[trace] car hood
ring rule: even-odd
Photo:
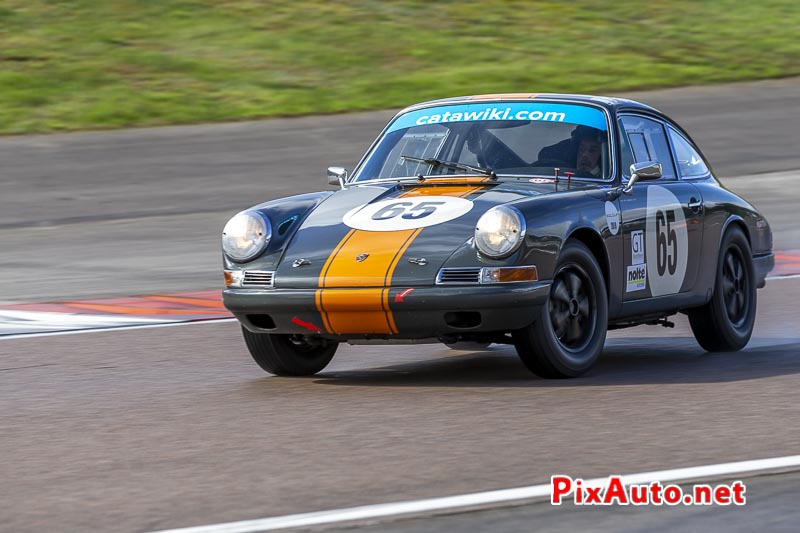
[[[275,287],[320,288],[432,285],[440,268],[452,254],[473,236],[476,224],[481,215],[494,206],[555,192],[556,188],[552,181],[539,183],[519,182],[492,182],[486,178],[441,183],[403,184],[379,184],[348,187],[331,195],[308,215],[287,246],[275,276]],[[585,187],[581,184],[573,184],[572,190]]]

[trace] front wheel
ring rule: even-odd
[[[587,371],[595,362],[602,351],[606,337],[608,316],[608,304],[605,282],[599,264],[588,248],[578,241],[568,241],[561,251],[547,303],[541,307],[533,324],[514,333],[513,338],[518,355],[529,370],[543,378],[562,378],[575,377]]]
[[[325,368],[331,360],[338,347],[338,343],[320,338],[308,337],[300,335],[257,333],[252,332],[242,327],[244,339],[250,353],[257,364],[265,371],[280,376],[302,376],[313,375]]]
[[[756,311],[756,287],[754,270],[750,246],[742,230],[734,226],[725,233],[720,250],[717,268],[715,286],[710,302],[703,306],[688,311],[691,328],[698,343],[707,351],[738,351],[748,343],[753,331]]]

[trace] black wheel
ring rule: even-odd
[[[587,371],[596,361],[603,349],[607,330],[608,306],[605,282],[599,264],[588,248],[578,241],[568,241],[561,252],[551,288],[548,302],[541,308],[533,325],[513,333],[514,343],[519,356],[528,369],[539,376],[547,378],[560,378],[575,377]]]
[[[265,371],[280,376],[300,376],[313,375],[325,368],[331,360],[338,347],[338,343],[319,338],[308,337],[300,335],[254,333],[242,327],[244,339],[250,353],[257,364]]]
[[[714,288],[711,300],[705,305],[688,311],[691,328],[698,343],[707,351],[737,351],[746,346],[752,334],[756,311],[756,289],[753,262],[749,244],[741,229],[734,226],[725,233],[721,244]]]

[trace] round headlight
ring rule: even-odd
[[[261,253],[268,244],[272,234],[271,224],[264,214],[257,211],[244,211],[237,214],[228,221],[223,229],[222,240],[222,247],[225,254],[231,259],[238,262],[251,260]]]
[[[480,253],[492,258],[499,258],[509,255],[521,245],[526,229],[524,216],[516,208],[509,206],[498,206],[489,210],[481,216],[475,229],[474,241]]]

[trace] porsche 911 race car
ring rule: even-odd
[[[756,311],[756,294],[774,264],[770,226],[755,208],[720,185],[696,144],[675,122],[651,107],[626,99],[554,94],[513,94],[463,97],[421,103],[401,111],[386,126],[351,174],[339,167],[328,168],[328,182],[340,189],[268,201],[233,216],[223,230],[224,281],[223,303],[239,319],[249,352],[264,370],[279,375],[311,375],[328,365],[339,343],[513,343],[523,363],[536,375],[553,378],[577,376],[589,369],[601,354],[608,329],[648,324],[671,325],[668,316],[686,312],[699,345],[710,351],[742,349],[750,340]]]

